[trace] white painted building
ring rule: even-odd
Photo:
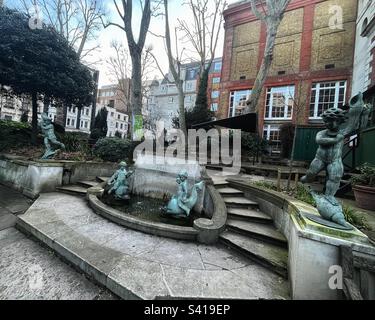
[[[359,92],[365,92],[371,87],[375,85],[375,7],[375,0],[359,0],[358,5],[358,11],[356,35],[355,51],[353,75],[352,96],[356,95]]]
[[[10,95],[0,94],[0,120],[6,120],[17,121],[17,122],[21,121],[21,118],[24,113],[27,113],[28,117],[28,121],[31,122],[32,116],[32,105],[31,98],[27,96],[19,97],[14,97]],[[43,104],[38,100],[38,117],[43,110]]]
[[[107,137],[114,137],[117,131],[121,134],[122,138],[126,138],[127,134],[128,134],[129,124],[129,117],[126,113],[119,111],[114,108],[107,106],[104,107],[108,110],[107,123],[108,129],[107,133]],[[97,108],[97,113],[95,114],[98,114],[100,110],[105,106],[101,105],[98,105]]]

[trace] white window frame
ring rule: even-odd
[[[266,97],[265,114],[265,120],[291,120],[293,116],[294,104],[294,102],[292,106],[291,114],[292,115],[288,116],[288,110],[289,106],[288,103],[290,96],[293,100],[295,96],[295,86],[293,85],[289,85],[291,86],[275,87],[267,88],[267,90],[266,95],[270,94],[268,115],[267,112],[267,99]],[[284,116],[282,117],[274,117],[272,116],[273,106],[273,94],[275,94],[276,93],[284,93],[284,97],[286,97],[289,99],[285,99],[284,112]]]
[[[236,110],[235,105],[237,106],[240,99],[239,100],[238,95],[236,99],[236,94],[240,94],[244,95],[246,92],[246,99],[248,100],[250,97],[252,90],[250,89],[247,89],[243,90],[230,91],[229,104],[228,117],[235,117],[236,113]],[[233,106],[231,105],[231,101],[233,97]],[[232,108],[232,113],[231,111]]]
[[[340,80],[338,81],[329,81],[315,82],[314,81],[313,86],[315,83],[316,87],[311,89],[310,97],[309,112],[310,115],[311,100],[312,92],[315,91],[316,93],[315,97],[314,112],[314,116],[310,117],[309,118],[309,119],[314,120],[321,120],[322,118],[318,116],[318,111],[320,95],[320,91],[322,90],[331,89],[335,88],[335,97],[334,108],[338,108],[339,98],[340,89],[343,87],[339,85],[341,82],[345,82],[344,87],[344,97],[343,104],[345,105],[346,101],[347,85],[347,81],[345,80]],[[335,87],[329,87],[321,88],[321,86],[321,85],[325,83],[329,83],[330,82],[335,82]]]
[[[271,136],[271,132],[274,131],[280,131],[280,127],[275,125],[269,124],[265,124],[263,128],[263,138],[267,140],[268,141],[272,141],[270,140]],[[277,154],[281,152],[281,150],[279,149],[272,149],[271,152],[273,153],[277,153]],[[266,136],[265,137],[265,132],[267,132]]]
[[[218,110],[218,103],[212,103],[211,106],[211,108],[210,108],[212,112],[217,112]]]

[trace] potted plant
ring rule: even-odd
[[[375,211],[375,167],[368,164],[364,164],[364,165],[360,167],[360,174],[353,176],[351,180],[352,185],[358,207],[363,209]]]

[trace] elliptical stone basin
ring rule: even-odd
[[[89,204],[96,213],[113,222],[125,227],[146,233],[180,240],[197,241],[207,244],[216,243],[220,234],[225,228],[227,217],[226,207],[224,201],[214,187],[212,181],[205,173],[205,169],[195,162],[186,162],[175,158],[161,159],[144,156],[138,158],[134,167],[135,172],[130,181],[130,186],[132,197],[130,204],[119,206],[107,205],[101,200],[104,190],[105,182],[98,186],[88,190],[87,196]],[[164,199],[176,193],[176,176],[183,169],[189,172],[189,180],[191,185],[196,181],[205,181],[205,186],[194,209],[190,218],[185,220],[181,220],[163,215],[161,209]]]

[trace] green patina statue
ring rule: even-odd
[[[352,98],[350,102],[350,108],[347,112],[340,109],[329,109],[321,116],[327,128],[317,134],[316,141],[319,146],[314,160],[313,160],[307,173],[301,180],[302,183],[311,183],[322,170],[326,170],[327,176],[326,186],[324,195],[319,195],[313,192],[311,192],[316,202],[319,213],[325,219],[336,223],[348,229],[352,228],[345,220],[342,207],[335,197],[335,195],[339,189],[341,180],[344,173],[344,168],[342,158],[345,137],[367,126],[368,121],[372,106],[364,104],[363,99],[362,93]]]
[[[51,159],[56,153],[59,149],[52,150],[51,144],[59,147],[64,150],[65,149],[65,145],[57,140],[54,130],[54,126],[51,120],[45,112],[41,116],[42,121],[41,121],[40,125],[44,138],[44,142],[46,150],[42,158],[43,159]]]
[[[130,199],[129,192],[129,183],[128,178],[135,172],[129,171],[127,171],[127,165],[125,161],[121,162],[119,166],[119,170],[117,170],[107,183],[110,188],[108,191],[109,196],[110,195],[114,193],[114,196],[116,200],[128,200]]]
[[[192,209],[196,204],[198,200],[198,192],[203,190],[204,183],[203,181],[194,185],[190,193],[189,194],[188,175],[187,171],[181,171],[176,180],[178,186],[178,190],[176,195],[174,195],[168,204],[164,209],[167,214],[179,217],[189,217]]]

